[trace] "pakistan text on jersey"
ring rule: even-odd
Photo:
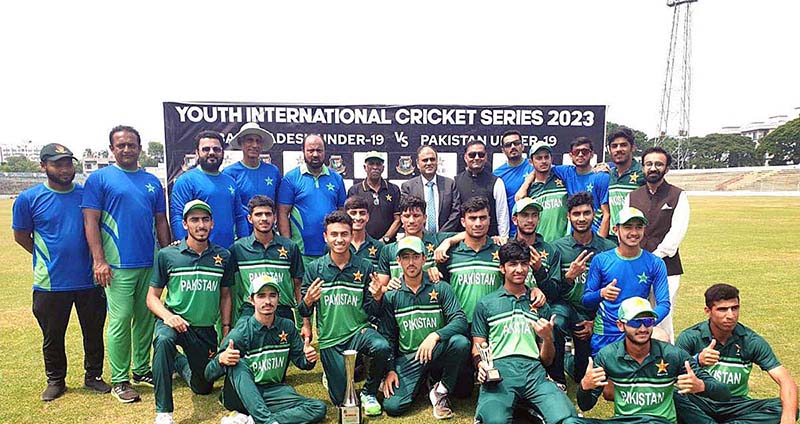
[[[620,396],[625,403],[642,407],[646,406],[659,405],[665,400],[665,393],[658,391],[648,391],[644,392],[636,391],[631,391],[619,390]],[[671,390],[670,395],[671,397]]]
[[[360,297],[352,295],[345,293],[341,293],[337,294],[325,295],[324,294],[323,299],[326,305],[335,305],[339,306],[346,305],[358,307],[360,306]]]
[[[497,273],[491,273],[469,272],[471,273],[458,274],[455,279],[454,285],[480,285],[495,286],[497,278]]]
[[[515,321],[510,322],[504,325],[502,330],[503,334],[532,334],[529,322]]]
[[[742,380],[742,374],[737,372],[732,372],[720,369],[713,369],[710,373],[714,378],[724,384],[729,385],[737,385],[741,384]]]
[[[269,357],[259,360],[252,361],[250,364],[250,368],[254,373],[270,371],[276,369],[283,369],[286,363],[286,356],[281,356],[279,357]]]
[[[249,274],[249,283],[253,284],[252,283],[255,279],[265,275],[272,276],[278,284],[282,284],[284,281],[284,273],[278,272],[279,273],[267,272],[254,272]]]
[[[213,292],[217,291],[219,280],[198,279],[193,280],[181,280],[180,285],[181,291],[206,291]]]
[[[402,322],[403,331],[411,331],[415,330],[432,328],[437,329],[439,328],[439,320],[435,317],[418,317],[412,319],[406,320]]]

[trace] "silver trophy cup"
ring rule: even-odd
[[[344,397],[342,405],[338,407],[339,424],[361,424],[362,420],[360,404],[355,388],[354,376],[356,359],[358,352],[355,350],[347,350],[343,352],[345,366],[347,383]]]
[[[494,368],[490,344],[486,342],[484,342],[479,345],[478,349],[481,360],[487,364],[488,368],[486,371],[487,375],[484,383],[495,383],[503,380],[498,369]]]

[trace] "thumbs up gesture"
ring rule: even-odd
[[[720,356],[720,352],[717,350],[715,350],[716,340],[712,339],[709,345],[703,349],[700,353],[698,357],[698,361],[701,366],[705,367],[713,365],[719,362]]]
[[[620,290],[616,285],[618,280],[613,279],[609,284],[601,289],[600,292],[601,297],[605,300],[612,302],[616,301],[617,297],[619,296]]]
[[[316,362],[318,358],[318,355],[314,347],[310,345],[311,339],[308,337],[304,338],[304,343],[303,350],[305,357],[308,362]]]
[[[696,376],[690,365],[689,361],[685,361],[686,374],[679,375],[676,382],[676,386],[678,389],[680,394],[689,394],[700,393],[705,390],[705,383]]]
[[[225,350],[219,355],[218,360],[221,365],[229,367],[237,364],[240,358],[240,354],[239,350],[235,349],[233,340],[229,339],[228,344]]]
[[[606,380],[606,373],[602,367],[595,367],[592,357],[589,357],[589,360],[586,372],[581,382],[581,388],[586,391],[592,390],[608,384]]]

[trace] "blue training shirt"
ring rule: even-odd
[[[293,206],[290,218],[292,239],[304,255],[320,256],[324,254],[326,244],[323,237],[325,216],[338,208],[343,207],[346,197],[343,178],[337,173],[330,171],[328,167],[324,165],[321,173],[318,177],[314,177],[304,164],[288,172],[282,179],[278,195],[278,204]]]
[[[34,243],[32,259],[33,271],[33,290],[58,292],[89,289],[95,287],[93,280],[93,264],[89,248],[85,236],[81,204],[84,188],[74,183],[72,190],[63,192],[52,189],[45,184],[39,184],[20,193],[13,205],[12,229],[20,231],[31,231]]]
[[[527,176],[535,170],[533,166],[528,160],[524,160],[518,166],[510,166],[507,162],[494,170],[493,174],[502,180],[505,186],[507,201],[508,202],[510,237],[515,237],[517,230],[511,219],[511,212],[515,203],[515,195],[524,182]]]
[[[256,195],[265,195],[275,201],[282,176],[277,166],[259,161],[259,166],[253,169],[240,161],[224,168],[222,173],[231,177],[235,180],[242,206],[247,214],[249,211],[247,206],[249,201]],[[252,232],[252,225],[248,224],[248,233]]]
[[[101,211],[100,230],[106,262],[114,268],[137,268],[152,267],[157,246],[155,234],[155,214],[166,214],[166,208],[163,187],[157,177],[140,169],[133,171],[124,170],[116,165],[111,165],[94,172],[86,179],[81,207]]]
[[[176,181],[171,194],[170,205],[170,223],[174,237],[179,240],[186,238],[187,233],[183,226],[183,206],[190,201],[197,199],[204,201],[211,207],[214,227],[210,234],[209,239],[212,243],[228,248],[234,244],[234,233],[239,237],[245,237],[249,235],[249,224],[247,220],[247,215],[241,201],[234,179],[222,173],[211,174],[204,171],[199,166],[183,173]]]
[[[582,191],[586,191],[592,193],[593,205],[595,212],[592,228],[594,232],[598,232],[602,219],[602,213],[600,209],[601,205],[609,203],[608,196],[609,177],[608,173],[602,172],[590,172],[586,174],[579,174],[575,165],[559,165],[552,168],[554,173],[565,182],[569,196]]]
[[[668,315],[671,309],[667,277],[666,267],[662,259],[643,249],[636,258],[624,258],[619,255],[616,248],[599,254],[592,259],[583,296],[583,305],[590,309],[598,308],[597,314],[594,325],[593,340],[598,336],[623,336],[616,325],[618,318],[618,309],[623,300],[633,297],[641,297],[648,300],[652,288],[656,302],[654,310],[657,315],[659,323]],[[618,280],[616,286],[620,289],[620,293],[616,301],[610,302],[600,297],[600,290],[609,284],[614,279]]]

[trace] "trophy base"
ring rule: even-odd
[[[338,407],[338,420],[339,424],[362,424],[361,408],[357,405],[354,406],[342,406]]]
[[[490,369],[488,370],[487,371],[487,376],[485,380],[485,383],[496,383],[502,381],[502,378],[498,369]]]

